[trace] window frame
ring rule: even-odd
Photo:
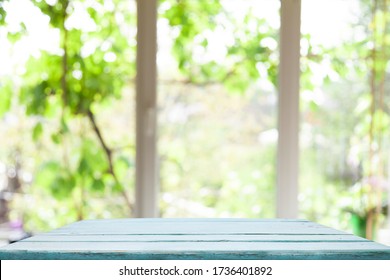
[[[298,218],[298,211],[299,129],[299,116],[300,38],[301,0],[280,0],[281,4],[280,33],[280,63],[278,73],[279,80],[278,93],[278,132],[276,186],[276,214],[278,218]],[[153,218],[159,216],[158,204],[158,183],[159,171],[157,165],[157,102],[157,72],[156,65],[157,43],[157,0],[137,0],[137,68],[136,91],[136,194],[134,216],[140,218]]]

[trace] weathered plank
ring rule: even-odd
[[[276,222],[272,221],[264,222],[256,222],[256,220],[238,222],[226,220],[222,222],[215,222],[195,221],[191,222],[169,221],[164,221],[160,219],[141,222],[138,219],[125,222],[95,222],[77,223],[52,231],[52,234],[68,234],[72,235],[91,234],[106,234],[110,235],[123,234],[134,234],[138,235],[145,234],[167,235],[176,234],[214,234],[218,235],[227,234],[334,234],[338,235],[347,233],[339,231],[320,225],[305,221],[285,222]]]
[[[275,251],[271,252],[263,251],[258,251],[244,252],[238,251],[214,252],[210,251],[206,252],[146,252],[148,253],[140,252],[123,253],[111,252],[92,252],[88,251],[68,252],[60,252],[52,251],[48,252],[42,251],[22,251],[4,252],[0,251],[0,259],[5,260],[390,260],[389,253],[386,251],[370,250],[358,252],[354,251],[343,251],[339,252],[325,251],[316,251]]]
[[[286,243],[282,244],[274,243],[259,244],[238,243],[209,243],[203,244],[195,243],[151,243],[147,242],[139,243],[131,243],[99,242],[98,244],[82,242],[75,242],[70,244],[58,243],[52,244],[45,242],[31,242],[28,247],[18,243],[12,244],[5,249],[0,254],[0,258],[11,259],[15,257],[28,259],[32,258],[45,259],[122,259],[390,259],[390,251],[384,246],[370,242],[365,242],[359,243],[355,242],[349,243],[331,242],[327,244],[319,243]]]
[[[343,251],[385,250],[387,249],[386,246],[371,242],[329,242],[325,243],[321,242],[288,242],[284,243],[276,242],[250,242],[181,242],[157,242],[153,243],[149,242],[19,242],[10,245],[3,249],[6,251],[13,250],[42,251],[73,252],[81,251],[100,252],[108,252],[112,251],[117,253],[124,252],[169,252],[225,252],[241,252],[264,251],[330,251],[334,252]]]
[[[118,223],[122,224],[127,223],[150,223],[148,222],[156,223],[154,222],[165,223],[175,222],[186,223],[202,222],[211,223],[218,223],[231,222],[240,223],[245,222],[243,223],[250,222],[258,223],[281,222],[288,222],[293,223],[300,222],[313,223],[309,221],[304,219],[268,219],[246,218],[162,218],[158,219],[154,218],[122,218],[120,219],[96,219],[84,220],[72,223],[66,226],[66,227],[75,225],[79,224],[98,223],[102,224],[106,223],[113,224]]]
[[[20,241],[23,242],[330,242],[369,242],[368,240],[352,235],[95,235],[62,235],[43,234]]]

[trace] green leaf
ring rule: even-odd
[[[122,178],[126,176],[126,175],[129,171],[130,167],[132,167],[134,164],[126,157],[122,156],[115,160],[114,169],[119,178]]]
[[[43,127],[41,122],[40,122],[36,124],[33,129],[32,136],[33,140],[36,141],[42,136],[43,131]]]
[[[91,185],[93,191],[101,192],[104,191],[105,187],[105,186],[102,180],[100,179],[94,179],[92,185],[92,187]]]
[[[54,197],[60,200],[62,200],[69,199],[73,190],[75,187],[75,181],[73,177],[69,175],[61,174],[60,174],[53,180],[50,186],[51,193],[52,193]]]
[[[81,150],[82,160],[85,160],[87,167],[88,165],[89,174],[93,174],[99,172],[99,173],[103,173],[107,171],[108,169],[108,164],[107,159],[103,151],[100,146],[98,146],[96,142],[89,139],[85,139],[82,144]]]
[[[123,191],[123,189],[124,189],[122,184],[118,183],[114,183],[113,188],[112,186],[112,191],[114,192],[118,192],[118,193]]]
[[[4,84],[0,84],[0,117],[1,117],[10,109],[12,101],[12,88],[9,82]]]
[[[36,186],[40,187],[44,189],[49,189],[51,182],[55,179],[56,175],[60,172],[61,168],[61,166],[59,162],[55,161],[50,161],[46,162],[40,167],[36,173],[35,180],[34,182]]]
[[[6,12],[4,8],[3,7],[3,3],[1,3],[8,0],[3,0],[1,1],[0,2],[0,26],[4,24],[5,22]]]
[[[60,128],[61,133],[68,133],[70,131],[66,121],[65,120],[63,116],[61,119],[61,130]]]
[[[84,175],[88,175],[88,174],[90,171],[91,170],[87,160],[85,157],[82,157],[79,163],[77,170],[78,173]]]
[[[58,144],[62,143],[61,142],[62,137],[61,136],[59,133],[53,133],[51,136],[51,141],[52,139],[53,143]]]
[[[24,95],[22,95],[26,98],[27,112],[28,115],[44,115],[45,110],[47,105],[46,93],[47,85],[48,87],[47,81],[42,81],[30,89],[26,89],[26,91]]]

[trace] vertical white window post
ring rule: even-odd
[[[280,52],[279,80],[278,115],[277,180],[276,198],[277,218],[298,218],[298,185],[299,163],[299,90],[300,65],[299,63],[300,55],[300,30],[301,0],[281,0]]]
[[[137,0],[137,64],[136,68],[137,72],[136,81],[136,188],[135,211],[134,216],[139,218],[154,217],[158,217],[158,192],[157,151],[156,121],[157,79],[156,59],[157,45],[157,0]]]

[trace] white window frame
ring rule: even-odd
[[[137,62],[136,70],[137,74],[136,79],[136,188],[134,216],[139,218],[154,217],[158,217],[158,189],[157,150],[157,71],[156,63],[157,45],[157,0],[137,0]]]
[[[137,67],[136,90],[136,186],[135,217],[150,218],[159,216],[158,207],[158,180],[159,174],[157,166],[157,71],[156,63],[157,43],[157,0],[137,0]],[[276,188],[276,213],[278,218],[298,218],[298,213],[299,132],[299,84],[300,68],[299,64],[300,52],[300,32],[301,0],[281,0],[280,52],[278,111],[277,179]]]
[[[280,50],[279,79],[278,110],[278,137],[276,178],[277,176],[276,191],[276,214],[278,218],[298,218],[298,186],[299,164],[299,107],[300,49],[300,40],[301,0],[281,0]]]

